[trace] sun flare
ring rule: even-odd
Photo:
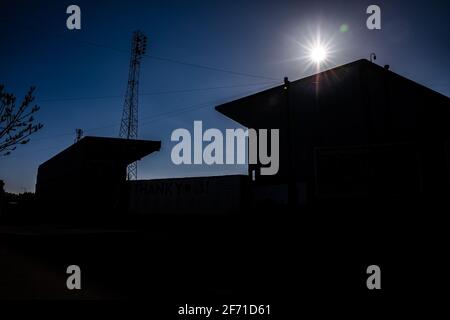
[[[310,58],[314,63],[319,64],[327,59],[327,51],[324,46],[323,46],[319,44],[312,48],[311,49],[310,54]]]

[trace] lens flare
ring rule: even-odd
[[[310,54],[310,58],[314,63],[319,64],[327,59],[327,50],[322,45],[318,44],[318,45],[312,48],[311,49]]]
[[[294,36],[289,35],[289,39],[297,46],[296,56],[284,61],[287,62],[298,61],[299,72],[303,74],[310,73],[312,69],[314,73],[327,68],[332,67],[335,63],[336,54],[338,51],[334,40],[330,32],[324,33],[320,24],[315,24],[315,27],[311,26],[303,29],[301,34]]]

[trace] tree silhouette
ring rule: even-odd
[[[23,145],[29,142],[30,140],[29,136],[41,129],[44,126],[40,123],[36,123],[33,115],[40,109],[36,104],[32,107],[30,106],[34,99],[33,93],[36,88],[32,86],[29,90],[20,106],[16,107],[16,97],[12,94],[4,91],[4,86],[0,84],[0,156],[4,155],[8,155],[17,148],[18,145]]]

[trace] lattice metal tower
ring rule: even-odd
[[[131,55],[130,61],[128,82],[123,110],[119,137],[127,139],[137,139],[138,135],[138,98],[139,80],[140,64],[143,56],[145,55],[147,43],[147,38],[141,31],[135,31],[133,35]],[[137,180],[137,161],[128,166],[127,171],[127,180]]]

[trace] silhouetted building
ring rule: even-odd
[[[117,211],[146,215],[164,213],[213,213],[234,212],[251,207],[280,209],[289,204],[293,206],[325,205],[369,203],[383,206],[397,203],[442,202],[450,191],[450,99],[442,95],[366,60],[357,61],[338,67],[249,96],[215,107],[218,111],[251,129],[280,129],[280,169],[274,177],[260,175],[261,164],[249,165],[249,176],[222,176],[130,181],[125,181],[127,165],[159,149],[161,142],[92,137],[86,137],[39,166],[36,190],[38,198],[49,208],[64,210],[77,208],[88,214],[93,208],[106,213]]]
[[[40,202],[46,210],[59,210],[62,216],[66,210],[82,210],[82,213],[91,214],[93,210],[100,210],[108,215],[113,210],[123,209],[126,204],[123,196],[126,192],[126,169],[129,164],[140,159],[149,154],[160,150],[160,141],[133,140],[87,136],[69,147],[39,166],[36,187],[36,193]]]
[[[248,128],[280,128],[280,169],[276,176],[260,176],[260,165],[249,165],[249,174],[257,176],[253,188],[256,201],[272,201],[279,204],[287,204],[290,189],[294,205],[320,204],[359,199],[366,201],[370,198],[378,203],[405,199],[409,202],[421,199],[441,199],[449,193],[450,135],[450,99],[438,93],[366,60],[360,60],[332,69],[218,106],[216,110]]]
[[[175,214],[179,215],[190,214],[206,214],[210,215],[225,214],[231,214],[239,211],[248,205],[249,197],[249,178],[245,175],[228,175],[224,176],[192,177],[183,178],[161,179],[128,181],[129,195],[129,212],[133,214],[145,215],[160,214]]]

